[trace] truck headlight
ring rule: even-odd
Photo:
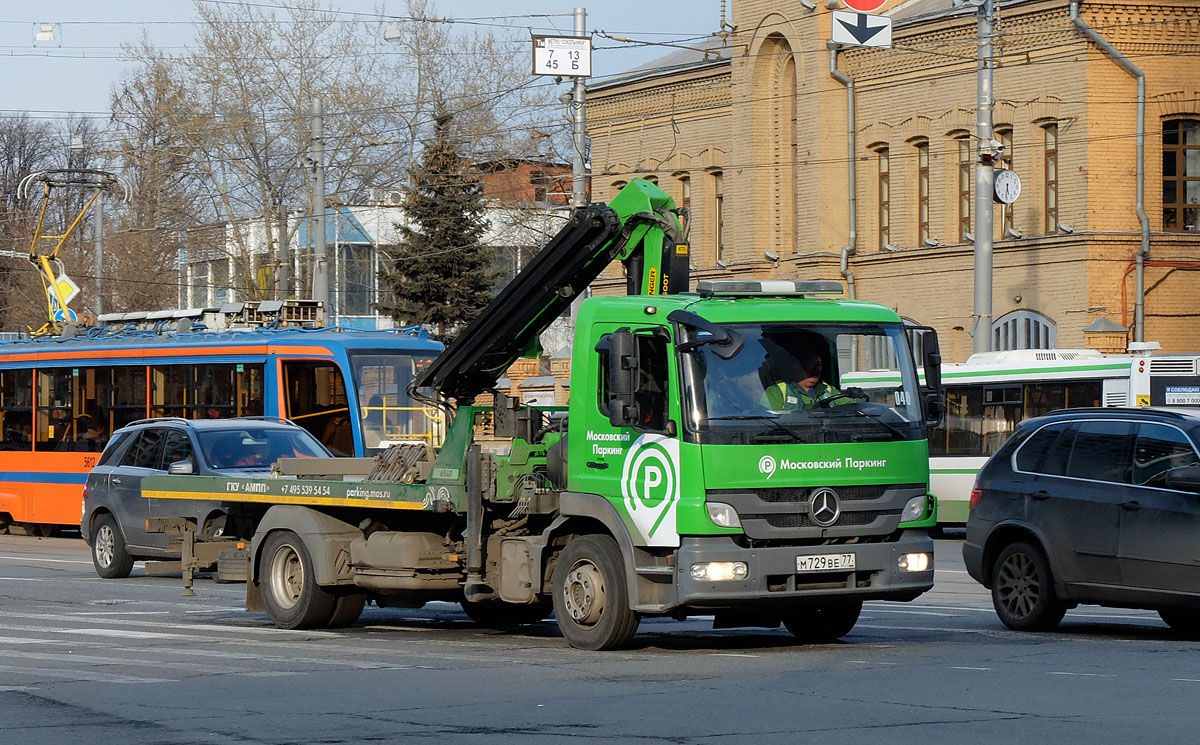
[[[708,514],[713,523],[720,527],[735,528],[741,527],[740,519],[735,509],[730,504],[711,502],[706,504]]]
[[[691,565],[690,572],[692,579],[699,581],[708,581],[713,582],[745,579],[748,574],[748,565],[744,562],[704,562]]]
[[[899,556],[898,566],[901,571],[912,572],[921,572],[928,571],[932,564],[932,558],[930,554],[926,553],[906,553]]]
[[[907,522],[916,520],[922,517],[925,511],[927,500],[927,496],[923,495],[908,500],[901,514],[901,522]]]

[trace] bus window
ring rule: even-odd
[[[353,456],[355,452],[352,428],[344,377],[336,364],[325,361],[301,360],[287,360],[281,363],[287,398],[285,416],[306,429],[320,440],[337,456]]]
[[[32,370],[0,370],[0,446],[4,450],[30,450],[32,446],[32,404],[33,398],[32,385]]]
[[[1022,419],[1022,386],[1007,386],[999,387],[987,386],[983,391],[982,455],[990,455],[996,452],[1008,438]]]
[[[982,454],[983,442],[983,390],[981,386],[962,386],[947,388],[946,393],[947,412],[943,424],[935,431],[940,435],[930,441],[930,449],[931,455],[973,456]]]

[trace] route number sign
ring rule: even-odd
[[[589,77],[591,73],[591,37],[539,36],[533,36],[533,74],[560,77]]]
[[[877,10],[886,4],[887,0],[841,0],[844,5],[850,9],[859,13],[871,13]]]

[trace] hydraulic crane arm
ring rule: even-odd
[[[573,209],[567,224],[428,367],[408,386],[409,394],[417,398],[419,388],[431,388],[444,397],[466,402],[494,386],[507,368],[536,343],[537,338],[614,259],[625,263],[629,294],[654,295],[687,291],[689,262],[687,244],[680,241],[681,229],[673,199],[651,182],[635,178],[607,205],[599,203]]]

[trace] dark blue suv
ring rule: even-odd
[[[1200,634],[1200,447],[1200,409],[1068,409],[1025,421],[981,469],[971,497],[963,554],[968,574],[991,590],[994,606],[1004,625],[1017,630],[1046,630],[1057,625],[1067,609],[1081,603],[1153,609],[1175,630]]]

